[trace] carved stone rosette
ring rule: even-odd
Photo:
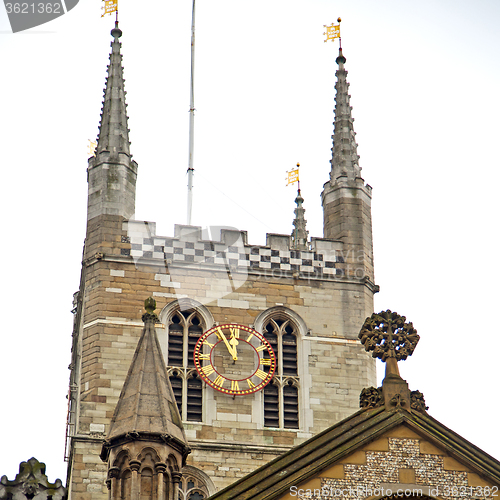
[[[385,361],[389,358],[395,358],[397,361],[405,359],[412,354],[420,338],[412,323],[406,323],[406,318],[388,310],[378,313],[374,313],[371,317],[367,318],[358,336],[366,351],[373,351],[372,356]]]
[[[410,403],[411,409],[419,411],[426,411],[429,407],[425,405],[425,400],[423,395],[420,391],[416,390],[418,391],[412,391],[410,397],[411,397],[411,401]]]
[[[384,403],[382,395],[382,387],[377,388],[373,387],[369,387],[371,388],[366,388],[361,391],[360,396],[360,408],[365,408],[365,409],[378,407],[383,405]]]

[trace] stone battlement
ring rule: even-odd
[[[291,236],[271,233],[266,234],[266,245],[249,245],[247,241],[247,232],[221,227],[212,227],[204,229],[198,226],[175,225],[174,237],[165,237],[156,235],[156,224],[152,222],[131,220],[123,223],[123,230],[127,232],[126,243],[130,243],[131,249],[125,248],[121,250],[123,256],[131,256],[136,261],[140,259],[160,259],[170,265],[184,265],[206,268],[223,267],[243,270],[248,273],[281,271],[284,275],[298,273],[323,279],[329,279],[344,276],[342,251],[343,243],[336,240],[320,238],[312,238],[310,250],[297,250],[293,248]],[[220,239],[214,240],[214,235]]]

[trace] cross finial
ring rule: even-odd
[[[153,312],[156,308],[156,302],[154,298],[153,297],[149,297],[145,300],[144,304],[146,311],[145,315],[144,313],[141,319],[145,322],[148,321],[152,321],[156,322],[158,319],[157,315]]]
[[[420,338],[412,323],[406,323],[406,317],[398,315],[397,313],[388,310],[378,313],[374,313],[371,317],[367,318],[358,336],[367,351],[373,351],[372,356],[380,359],[385,362],[390,358],[395,358],[396,361],[403,360],[412,354]]]

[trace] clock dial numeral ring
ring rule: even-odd
[[[210,386],[220,392],[233,396],[251,394],[264,388],[272,379],[276,366],[276,356],[270,344],[262,334],[247,326],[235,324],[225,324],[214,327],[202,334],[195,345],[193,357],[196,369],[201,378]]]

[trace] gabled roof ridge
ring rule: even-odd
[[[287,491],[292,486],[303,482],[352,453],[361,447],[377,439],[389,430],[401,424],[407,424],[416,432],[446,451],[460,461],[465,463],[472,469],[490,478],[495,482],[500,482],[500,462],[487,454],[430,416],[424,413],[407,410],[397,406],[392,408],[380,407],[372,409],[363,409],[301,444],[212,496],[209,500],[269,500],[277,497]]]
[[[210,497],[212,499],[228,500],[234,498],[245,500],[253,498],[260,491],[271,490],[271,486],[289,477],[293,480],[292,471],[286,469],[297,469],[301,471],[310,463],[314,463],[332,449],[348,440],[346,427],[356,428],[354,427],[361,426],[373,419],[373,425],[366,428],[379,424],[395,413],[388,414],[383,407],[373,409],[360,410],[346,419],[335,424],[266,464],[253,472]],[[234,495],[229,491],[244,483],[248,483],[243,489],[238,488]],[[325,442],[336,443],[325,447]],[[315,470],[311,470],[307,477],[314,474]],[[287,489],[290,479],[285,486],[279,489]],[[274,495],[278,490],[272,488]],[[254,490],[258,484],[259,490]],[[257,498],[266,498],[264,495]],[[377,418],[379,414],[383,418]],[[318,453],[313,452],[319,449]],[[251,493],[252,489],[256,494]]]
[[[465,461],[470,464],[472,468],[479,468],[484,470],[484,473],[494,477],[497,482],[500,482],[500,462],[496,459],[437,420],[428,414],[418,413],[412,413],[412,419],[408,419],[410,424],[415,424],[415,429],[421,428],[423,432],[430,434],[433,439],[438,443],[442,443],[443,447],[447,445],[449,439],[453,439],[454,448],[451,450],[447,447],[451,455],[457,456],[459,460]]]

